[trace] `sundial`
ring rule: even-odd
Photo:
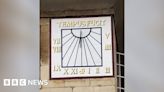
[[[62,62],[62,67],[93,67],[102,66],[103,62],[102,64],[102,28],[100,27],[96,27],[94,28],[81,28],[67,29],[63,29],[61,30],[62,36],[61,34],[62,42],[62,47],[61,45],[62,51],[62,58],[61,56]]]
[[[113,17],[111,16],[103,16],[93,17],[89,16],[91,17],[86,17],[66,18],[52,18],[50,22],[50,79],[71,78],[102,77],[109,77],[114,76],[113,73],[114,73],[113,69],[114,55],[113,34],[114,30],[113,29],[113,20],[112,22]]]

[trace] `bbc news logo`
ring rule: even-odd
[[[6,86],[31,86],[29,85],[33,86],[37,86],[40,85],[38,86],[43,85],[48,85],[48,80],[34,80],[20,79],[3,79],[3,85]]]

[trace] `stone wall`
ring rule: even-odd
[[[116,0],[41,0],[41,2],[40,9],[41,7],[40,16],[43,17],[56,17],[71,16],[92,15],[109,14],[113,14],[114,12],[114,5]]]
[[[40,53],[41,51],[40,58],[40,79],[43,80],[48,80],[50,81],[48,82],[50,83],[46,86],[41,86],[40,91],[41,92],[116,92],[116,81],[115,77],[101,78],[94,78],[76,79],[70,79],[54,80],[49,80],[49,62],[49,34],[50,30],[49,26],[50,22],[50,18],[41,18],[40,21],[40,40]]]

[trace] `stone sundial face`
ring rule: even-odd
[[[113,76],[113,61],[114,56],[112,55],[115,55],[113,49],[113,38],[112,34],[113,26],[112,17],[110,16],[100,16],[96,17],[92,17],[62,18],[57,18],[51,19],[50,25],[50,74],[51,78],[69,78],[90,77],[96,77]]]
[[[101,66],[102,64],[102,41],[101,43],[102,36],[101,27],[96,27],[94,28],[82,28],[66,29],[62,29],[62,63],[63,67],[84,67],[93,66],[91,67]]]

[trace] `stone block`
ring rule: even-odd
[[[48,65],[46,66],[42,66],[40,67],[40,71],[41,75],[40,73],[41,77],[41,80],[49,80],[49,66]]]
[[[73,92],[94,92],[94,91],[93,87],[75,87],[74,89],[73,87]]]
[[[83,86],[89,86],[89,79],[68,79],[70,80],[65,80],[65,85],[66,87],[70,87]]]
[[[49,26],[49,19],[41,19],[40,23],[41,21],[40,30],[40,51],[41,65],[48,65],[49,57],[49,35],[50,37],[49,31],[50,33]]]
[[[48,18],[41,18],[40,21],[40,25],[49,25],[50,23],[50,19]]]
[[[116,83],[115,78],[96,78],[94,79],[90,79],[90,86],[107,86],[105,85],[111,86],[115,86],[115,81]]]
[[[72,92],[72,88],[43,88],[45,89],[41,89],[40,92]]]
[[[94,87],[94,92],[116,92],[116,90],[114,86],[103,86],[99,87]]]

